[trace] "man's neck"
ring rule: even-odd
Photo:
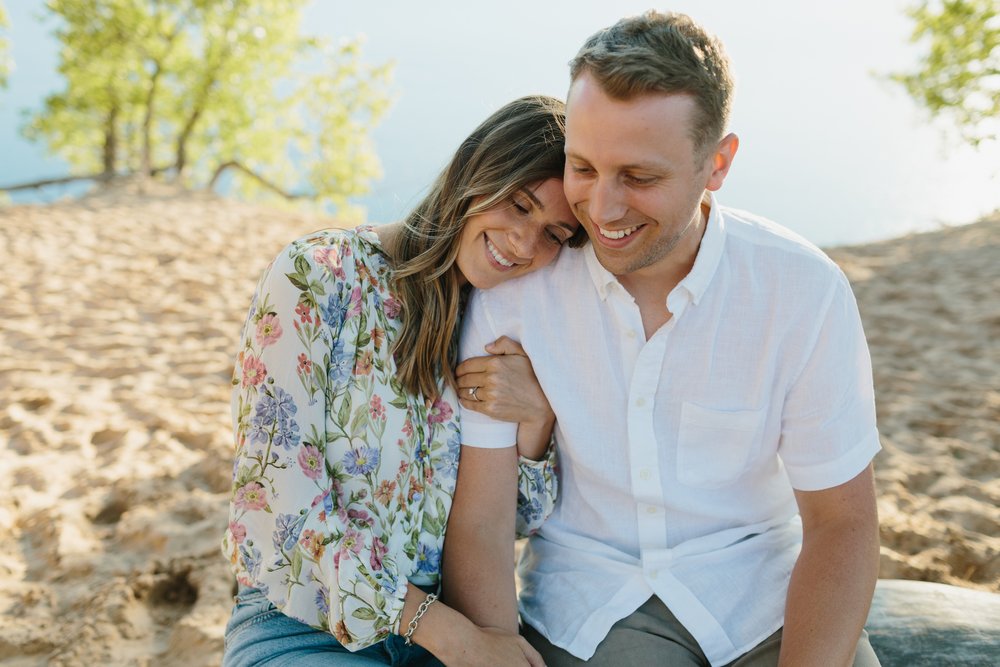
[[[671,252],[660,262],[629,273],[616,276],[619,282],[637,301],[653,301],[658,300],[660,304],[665,304],[668,295],[690,272],[694,265],[706,227],[710,209],[707,203],[703,203],[699,208],[696,219],[692,221],[692,228]]]

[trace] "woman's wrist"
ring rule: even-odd
[[[411,636],[412,642],[419,645],[447,664],[461,651],[461,647],[472,641],[472,634],[479,629],[463,615],[439,601],[429,607]]]
[[[541,460],[545,455],[549,445],[555,423],[555,415],[550,412],[548,416],[541,421],[535,421],[519,422],[517,436],[517,449],[519,456],[536,461]]]

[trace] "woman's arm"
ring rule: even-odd
[[[518,467],[518,484],[517,511],[515,528],[517,537],[528,537],[537,532],[554,509],[558,494],[558,478],[556,472],[556,450],[554,444],[549,446],[544,458],[538,462],[520,456]]]
[[[277,257],[260,281],[244,329],[234,381],[233,413],[237,449],[229,526],[224,548],[240,581],[261,589],[285,614],[318,629],[328,630],[346,647],[354,651],[384,640],[393,630],[403,635],[426,595],[403,578],[413,567],[405,553],[370,519],[379,507],[355,502],[348,508],[336,475],[346,452],[345,438],[327,432],[345,427],[327,407],[342,399],[329,380],[328,361],[351,360],[340,348],[341,339],[357,334],[349,306],[358,286],[367,290],[368,284],[355,280],[354,262],[360,253],[345,250],[339,237],[325,244],[319,236],[315,242],[291,244]],[[480,628],[442,603],[434,603],[420,620],[412,638],[450,665],[542,664],[535,651],[515,633]],[[340,271],[326,271],[325,265],[335,265]]]
[[[291,244],[277,257],[260,282],[246,323],[235,376],[233,404],[237,450],[227,546],[240,581],[262,589],[283,613],[315,628],[328,629],[347,649],[356,650],[380,642],[399,625],[407,589],[406,575],[413,565],[404,550],[390,547],[394,543],[373,518],[380,507],[362,505],[339,490],[348,477],[341,464],[351,446],[338,419],[338,407],[350,397],[337,389],[329,364],[354,368],[351,350],[343,342],[355,339],[360,320],[349,307],[372,285],[356,280],[355,261],[362,261],[345,235],[321,235]]]

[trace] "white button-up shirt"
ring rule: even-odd
[[[818,249],[786,229],[752,215],[720,207],[711,198],[711,212],[693,269],[666,298],[672,318],[646,341],[639,309],[630,295],[598,261],[592,248],[565,250],[549,268],[473,296],[463,325],[462,358],[483,355],[483,346],[503,334],[521,341],[556,415],[561,496],[552,515],[528,544],[519,565],[522,617],[556,645],[581,658],[590,658],[613,624],[657,594],[697,640],[713,666],[729,663],[781,627],[789,578],[801,544],[801,526],[792,489],[817,490],[842,484],[862,472],[879,448],[869,356],[853,294],[842,271]],[[463,443],[494,445],[515,443],[516,424],[499,423],[472,411],[462,410]]]

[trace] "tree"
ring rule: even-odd
[[[244,197],[279,196],[285,199],[305,199],[342,207],[348,196],[364,192],[380,170],[367,130],[388,110],[390,65],[372,66],[362,62],[359,42],[350,40],[335,48],[325,40],[299,34],[304,0],[48,0],[47,9],[62,21],[55,34],[62,45],[59,70],[66,80],[66,89],[48,97],[43,108],[24,127],[25,136],[45,141],[50,149],[68,160],[74,172],[105,180],[124,174],[161,175],[189,185],[216,185],[224,171],[232,170],[232,188]]]
[[[902,84],[911,96],[933,116],[945,118],[954,123],[963,139],[974,146],[997,137],[997,126],[1000,115],[1000,0],[924,0],[906,11],[915,23],[911,41],[920,44],[925,48],[916,71],[891,75],[892,79]]]
[[[9,55],[9,43],[5,34],[8,27],[9,23],[3,4],[0,2],[0,88],[5,87],[10,73],[13,68],[13,63]]]

